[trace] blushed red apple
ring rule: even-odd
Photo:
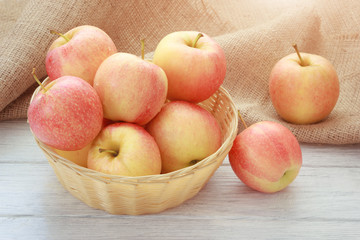
[[[168,103],[163,107],[158,115],[147,125],[146,129],[155,139],[160,149],[162,161],[162,173],[166,173],[180,169],[195,164],[214,153],[219,149],[222,143],[222,135],[220,127],[214,116],[204,109],[197,105],[186,101],[174,101]]]
[[[300,124],[310,124],[318,122],[326,118],[331,113],[337,102],[339,95],[339,80],[335,69],[331,63],[326,59],[318,55],[306,53],[299,53],[296,47],[297,52],[284,57],[276,63],[271,72],[269,80],[269,89],[271,100],[276,111],[283,119],[291,123]]]
[[[71,151],[82,149],[94,139],[101,129],[103,118],[103,111],[99,96],[90,84],[80,78],[72,76],[65,76],[57,79],[42,87],[42,88],[33,99],[28,109],[28,121],[31,129],[35,136],[42,142],[49,146],[60,150]]]
[[[229,161],[234,172],[242,182],[251,188],[261,192],[270,193],[276,192],[281,190],[288,186],[297,176],[302,165],[302,155],[300,146],[296,138],[289,129],[279,123],[268,121],[263,121],[254,124],[244,130],[237,136],[229,153]]]
[[[226,62],[225,55],[220,45],[207,35],[193,31],[180,31],[171,33],[164,37],[158,44],[154,53],[153,62],[162,68],[165,72],[168,78],[168,99],[173,100],[183,100],[196,103],[207,99],[216,92],[223,82],[226,74]]]
[[[130,123],[114,123],[105,127],[96,138],[92,144],[89,151],[87,164],[90,169],[109,174],[125,176],[139,176],[160,174],[161,170],[161,158],[159,149],[154,139],[143,127]]]
[[[52,43],[47,53],[45,63],[47,73],[50,79],[54,80],[62,76],[68,75],[80,77],[92,85],[95,74],[100,64],[109,56],[117,52],[117,48],[111,38],[102,30],[94,26],[86,25],[82,25],[74,28],[63,34]]]
[[[104,113],[105,118],[115,121],[122,121],[135,123],[140,125],[144,125],[150,121],[160,110],[166,99],[168,83],[166,75],[160,67],[152,63],[134,55],[127,53],[116,53],[106,59],[100,66],[96,74],[94,82],[94,87],[99,95],[103,105]]]

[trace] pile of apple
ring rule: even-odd
[[[28,109],[28,122],[33,133],[40,141],[50,147],[59,155],[80,165],[105,173],[126,176],[139,176],[166,173],[195,164],[216,151],[222,145],[222,133],[217,120],[207,111],[196,104],[207,99],[216,92],[224,81],[226,70],[225,55],[220,46],[207,35],[192,31],[174,32],[164,37],[158,44],[152,61],[145,60],[142,47],[142,57],[118,51],[112,39],[102,30],[93,26],[84,25],[75,28],[64,34],[51,31],[59,36],[50,46],[45,61],[46,69],[49,79],[47,84],[41,83],[33,71],[34,78],[42,88],[34,97]]]
[[[215,118],[208,112],[196,104],[208,98],[215,93],[224,81],[226,70],[225,56],[222,48],[207,35],[192,31],[171,33],[163,38],[156,47],[152,61],[144,60],[144,47],[140,57],[127,53],[118,52],[111,38],[101,29],[91,26],[79,26],[64,34],[53,32],[61,36],[50,46],[45,63],[50,82],[45,86],[34,76],[43,89],[33,98],[28,110],[28,121],[33,132],[40,141],[52,148],[60,155],[78,164],[104,173],[128,176],[136,176],[166,173],[195,164],[216,151],[222,144],[221,130]],[[283,58],[276,63],[270,75],[269,94],[274,107],[280,117],[293,124],[312,124],[323,120],[330,114],[336,103],[339,95],[339,81],[335,70],[329,61],[319,55],[300,53],[294,44],[296,52]],[[235,173],[247,186],[262,192],[277,192],[289,185],[297,176],[302,164],[302,155],[300,146],[296,138],[288,128],[276,122],[262,121],[248,127],[237,136],[229,155],[229,161]]]

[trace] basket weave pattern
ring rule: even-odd
[[[215,153],[192,166],[181,169],[170,173],[137,177],[125,177],[106,174],[82,167],[58,155],[34,136],[37,144],[41,148],[53,169],[60,183],[74,196],[93,208],[104,210],[112,214],[125,214],[134,215],[154,213],[160,212],[166,209],[177,206],[196,195],[209,180],[216,170],[222,163],[231,148],[237,133],[237,126],[238,122],[236,109],[227,91],[221,87],[212,97],[198,104],[210,112],[217,120],[222,130],[223,140],[222,146]],[[41,88],[37,88],[32,97],[34,97]]]

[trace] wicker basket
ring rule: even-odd
[[[165,174],[136,177],[125,177],[106,174],[82,167],[70,161],[59,156],[48,147],[42,143],[34,136],[37,143],[44,153],[61,184],[74,196],[93,208],[104,210],[112,214],[123,214],[134,215],[156,213],[177,206],[196,195],[208,181],[215,171],[220,166],[230,150],[237,133],[237,126],[238,122],[236,109],[227,91],[221,87],[212,97],[198,104],[210,112],[218,121],[221,127],[223,136],[223,142],[218,151],[194,165],[189,167]],[[39,86],[35,91],[31,101],[41,88]],[[46,79],[44,85],[50,80]]]

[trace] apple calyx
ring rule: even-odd
[[[103,153],[104,152],[109,153],[115,157],[119,154],[119,152],[114,150],[108,149],[99,148],[99,153]]]
[[[195,159],[193,161],[192,159],[189,163],[189,167],[190,166],[194,165],[200,161],[201,160]]]
[[[245,129],[247,128],[247,124],[246,123],[242,117],[241,112],[240,114],[240,110],[238,110],[238,115],[240,119],[241,120],[243,125],[244,125]]]
[[[293,48],[294,48],[297,54],[300,61],[300,65],[303,66],[307,66],[309,65],[305,62],[301,56],[297,46],[297,44],[293,44]]]
[[[48,89],[46,88],[45,87],[38,78],[35,73],[35,68],[33,68],[32,73],[33,76],[35,80],[40,86],[44,92],[45,94]]]
[[[50,33],[53,34],[57,35],[61,37],[67,42],[71,41],[70,40],[69,38],[62,34],[54,30],[50,30]]]
[[[202,33],[198,33],[197,38],[196,36],[195,40],[192,45],[193,48],[196,48],[196,45],[199,39],[204,36]]]

